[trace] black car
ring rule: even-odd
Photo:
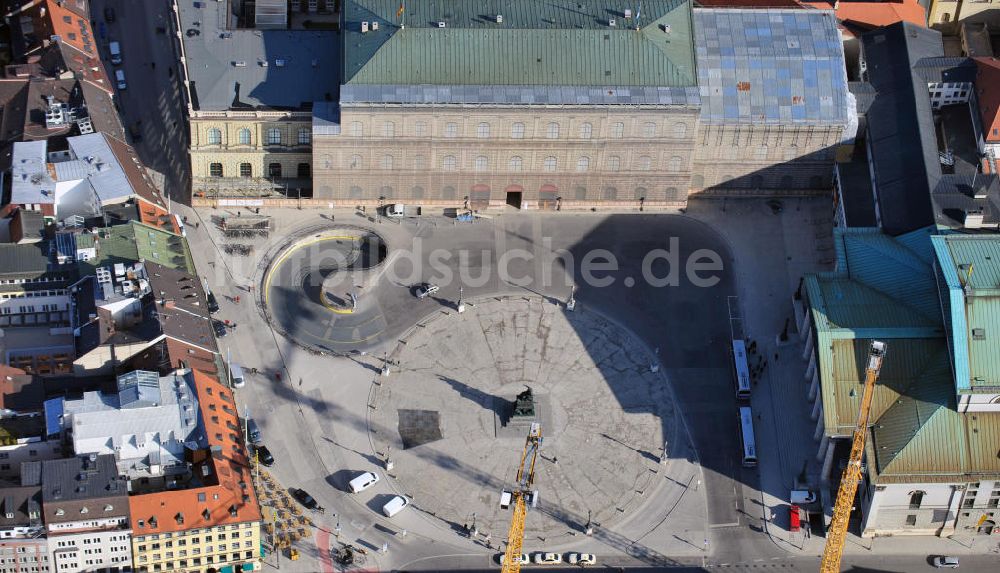
[[[217,320],[213,320],[212,323],[216,338],[220,338],[224,337],[228,334],[228,330],[226,326],[223,322]]]
[[[210,313],[218,312],[220,308],[216,298],[213,292],[209,291],[207,294],[207,299],[208,309]]]
[[[319,504],[312,496],[302,489],[291,489],[290,491],[293,497],[308,509],[315,510],[319,508]]]
[[[267,447],[262,445],[257,445],[259,446],[254,446],[255,448],[258,461],[265,466],[271,467],[275,461],[273,456]]]
[[[114,8],[108,7],[104,9],[104,18],[106,22],[110,23],[114,23],[116,19]]]

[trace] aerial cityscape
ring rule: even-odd
[[[759,571],[905,573],[941,569],[1000,571],[1000,0],[0,0],[0,507],[0,573],[300,572]]]

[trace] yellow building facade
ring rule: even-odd
[[[217,571],[226,566],[232,566],[235,571],[239,571],[242,564],[259,560],[261,543],[261,529],[259,521],[254,521],[178,531],[134,536],[132,542],[134,568],[136,572],[183,571],[190,573],[205,573],[211,570]]]

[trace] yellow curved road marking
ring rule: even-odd
[[[303,242],[296,245],[284,252],[272,266],[265,281],[264,301],[266,306],[270,307],[269,298],[272,277],[276,270],[280,267],[284,260],[294,252],[306,246],[322,242],[334,240],[350,240],[355,241],[361,238],[356,236],[329,236]]]

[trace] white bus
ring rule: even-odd
[[[742,450],[743,456],[742,465],[745,467],[755,467],[757,464],[757,458],[753,422],[753,416],[751,408],[747,406],[739,407],[740,428],[742,443]]]
[[[741,400],[749,400],[751,396],[751,383],[748,365],[746,346],[744,340],[735,338],[732,342],[733,357],[736,376],[736,390],[737,398]]]

